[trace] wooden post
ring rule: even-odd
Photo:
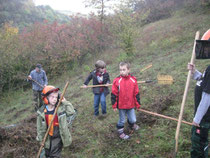
[[[178,140],[179,134],[181,123],[182,118],[184,110],[184,108],[185,104],[188,91],[189,87],[190,80],[191,76],[191,70],[189,70],[186,83],[185,88],[185,89],[182,101],[180,112],[177,126],[175,138],[175,153],[174,157],[175,157],[178,150]],[[195,56],[195,52],[196,40],[200,39],[199,38],[199,33],[200,35],[199,31],[197,31],[195,37],[194,44],[193,48],[192,55],[190,63],[193,64],[194,64]]]

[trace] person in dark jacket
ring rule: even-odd
[[[106,107],[106,97],[109,93],[108,84],[110,84],[110,78],[108,72],[106,70],[106,63],[104,61],[100,60],[98,60],[95,65],[95,67],[96,69],[92,71],[86,79],[83,86],[85,88],[87,88],[87,86],[91,79],[93,80],[93,85],[106,85],[102,87],[95,87],[92,89],[94,94],[94,116],[99,116],[99,103],[101,103],[101,107],[102,115],[105,116],[107,112]]]
[[[210,127],[210,67],[209,65],[203,74],[199,72],[199,71],[195,69],[195,65],[191,64],[188,64],[188,69],[191,70],[191,71],[193,75],[193,79],[197,80],[197,83],[195,89],[195,93],[194,99],[195,103],[195,107],[192,131],[191,132],[191,139],[192,143],[191,152],[191,158],[207,158],[208,156],[208,145],[209,147],[208,138],[208,134]]]
[[[139,127],[136,123],[135,107],[138,110],[140,107],[140,98],[138,84],[136,79],[134,76],[130,75],[130,64],[126,62],[121,62],[119,65],[120,72],[120,76],[114,79],[112,87],[111,99],[113,110],[116,112],[118,108],[119,112],[119,120],[117,124],[118,133],[120,138],[126,140],[124,139],[129,139],[129,135],[124,134],[124,126],[126,114],[128,118],[128,123],[131,130],[137,130],[140,128]]]
[[[45,72],[42,68],[41,64],[37,64],[35,69],[31,71],[29,77],[28,75],[28,80],[32,82],[33,98],[33,104],[36,112],[38,109],[38,108],[42,106],[43,104],[41,96],[41,91],[42,93],[43,87],[44,87],[48,84],[48,80]]]

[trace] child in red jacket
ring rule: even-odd
[[[125,117],[127,114],[127,118],[129,126],[132,130],[138,130],[140,126],[136,125],[136,121],[135,108],[139,109],[140,107],[140,99],[139,90],[136,78],[135,77],[130,75],[130,64],[126,62],[121,62],[119,65],[120,72],[120,76],[114,79],[112,87],[111,99],[112,103],[113,110],[116,112],[118,108],[119,110],[119,120],[117,124],[118,134],[119,132],[119,137],[122,139],[129,139],[129,136],[124,133],[124,129]]]

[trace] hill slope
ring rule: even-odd
[[[36,22],[42,22],[43,20],[47,20],[51,22],[55,21],[56,20],[61,23],[70,21],[69,20],[69,17],[65,15],[53,10],[51,7],[47,6],[40,6],[36,7],[32,0],[1,0],[0,3],[0,26],[5,23],[12,23],[13,25],[22,29],[23,27],[28,26]]]
[[[110,95],[107,98],[107,108],[108,114],[107,118],[101,117],[97,119],[93,119],[93,95],[90,89],[79,89],[89,72],[84,72],[85,68],[79,68],[72,72],[68,72],[55,81],[50,81],[50,84],[63,88],[66,81],[70,81],[70,85],[67,93],[65,97],[70,100],[78,111],[77,119],[74,121],[72,129],[73,142],[71,146],[63,151],[63,158],[76,157],[107,157],[118,158],[131,157],[135,158],[139,157],[144,158],[171,158],[174,150],[174,141],[176,126],[176,122],[174,122],[147,115],[140,112],[136,112],[138,124],[142,128],[138,131],[133,133],[129,141],[122,141],[117,136],[116,129],[116,125],[118,118],[118,113],[114,113],[111,106]],[[156,82],[140,85],[142,108],[173,117],[178,118],[183,93],[187,75],[187,64],[190,60],[194,41],[195,33],[199,29],[202,35],[209,27],[209,20],[210,22],[209,12],[205,13],[199,12],[183,16],[181,11],[169,19],[163,20],[146,25],[139,29],[139,36],[136,42],[137,52],[134,57],[128,58],[132,65],[131,72],[140,80],[151,79],[155,80],[158,74],[163,74],[172,75],[174,79],[174,85],[160,85]],[[32,94],[29,89],[28,91],[20,91],[9,94],[2,99],[0,109],[2,112],[0,118],[2,126],[19,122],[26,118],[26,123],[34,122],[32,129],[25,129],[21,126],[16,127],[16,131],[22,131],[29,130],[33,135],[26,140],[20,138],[18,134],[10,134],[5,128],[0,137],[4,145],[10,142],[10,146],[11,150],[0,150],[3,157],[14,155],[14,149],[27,143],[34,143],[35,139],[34,129],[35,127],[35,116],[29,116],[34,113],[31,105],[31,98]],[[107,70],[110,74],[112,80],[119,74],[118,67],[118,62],[120,59],[120,50],[110,50],[103,54],[90,57],[87,63],[92,69],[96,60],[101,59],[105,60],[107,64]],[[190,145],[190,135],[191,127],[187,125],[182,125],[180,133],[178,158],[189,157]],[[191,122],[193,117],[193,88],[196,82],[192,81],[185,107],[184,120]],[[199,70],[203,71],[209,62],[210,61],[196,61]],[[142,73],[139,70],[151,63],[153,64],[152,68]],[[28,156],[27,149],[22,148],[22,155]],[[38,144],[35,144],[33,150],[38,150]],[[34,153],[35,152],[31,152],[31,157]],[[128,133],[127,125],[126,130]]]

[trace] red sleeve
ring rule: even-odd
[[[117,104],[118,96],[119,91],[118,90],[117,79],[114,79],[112,87],[111,100],[113,109],[117,108]]]

